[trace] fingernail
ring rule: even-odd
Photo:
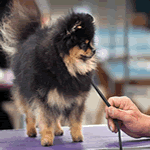
[[[112,110],[110,109],[108,109],[109,116],[110,115],[112,114]]]
[[[111,113],[112,117],[114,114],[114,110],[113,109],[109,109],[108,111],[110,115]]]
[[[113,129],[112,126],[110,126],[110,129],[113,133]]]
[[[112,110],[108,109],[108,112],[111,113],[111,111]]]

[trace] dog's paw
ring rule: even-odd
[[[37,133],[35,128],[31,128],[31,129],[27,131],[27,133],[28,137],[29,137],[33,138],[37,136]]]
[[[55,136],[62,136],[63,134],[64,133],[62,129],[58,130],[55,131]]]
[[[45,137],[41,139],[41,145],[46,147],[47,146],[52,146],[53,144],[53,139],[46,137]]]
[[[53,145],[54,137],[54,132],[53,128],[45,128],[45,129],[40,131],[41,135],[41,145],[44,146],[52,146]]]
[[[83,136],[81,135],[79,136],[72,136],[73,142],[83,142]]]

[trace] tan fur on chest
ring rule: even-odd
[[[72,76],[76,76],[76,73],[78,73],[82,75],[85,75],[86,73],[91,71],[96,68],[96,60],[95,56],[94,56],[88,60],[86,61],[82,61],[84,60],[80,59],[82,54],[83,55],[90,56],[91,54],[91,50],[89,49],[86,50],[88,51],[85,51],[81,49],[77,46],[76,46],[70,50],[70,54],[65,56],[64,59],[65,64],[69,72]]]

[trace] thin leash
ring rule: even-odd
[[[111,106],[107,100],[102,93],[93,82],[91,79],[91,83],[92,85],[95,89],[99,95],[108,107],[110,107]],[[122,150],[122,146],[121,135],[119,124],[117,119],[113,119],[114,122],[118,130],[118,132],[119,144],[120,150]]]

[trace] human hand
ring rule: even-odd
[[[124,97],[113,97],[109,98],[108,102],[109,102],[111,106],[110,107],[106,107],[105,110],[106,114],[106,118],[108,122],[108,126],[111,131],[117,133],[118,130],[113,121],[113,119],[118,119],[119,121],[119,125],[122,131],[123,131],[130,136],[133,137],[137,138],[146,136],[150,136],[149,130],[150,116],[144,115],[146,114],[141,113],[134,103],[127,97],[123,96]]]

